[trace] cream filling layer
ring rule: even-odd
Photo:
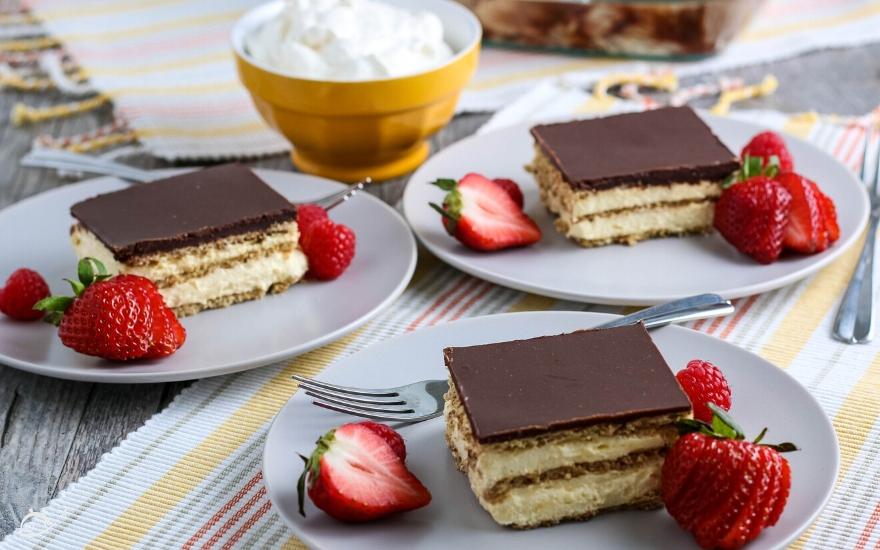
[[[583,217],[599,213],[646,206],[658,203],[672,203],[719,198],[721,189],[718,183],[704,180],[697,183],[673,183],[669,185],[651,185],[639,187],[616,187],[605,190],[588,192],[578,191],[574,192],[572,208],[567,217],[571,220],[577,220]]]
[[[275,283],[294,283],[302,278],[308,268],[306,256],[297,248],[267,252],[274,247],[298,241],[298,232],[295,222],[285,224],[287,230],[280,236],[268,236],[257,246],[252,243],[229,243],[225,246],[215,246],[215,242],[207,246],[191,247],[175,251],[175,255],[157,255],[158,261],[145,266],[134,266],[117,261],[110,250],[91,232],[83,228],[78,228],[71,237],[78,257],[93,257],[101,261],[111,273],[124,273],[140,275],[155,281],[196,269],[200,266],[224,262],[255,251],[261,254],[245,261],[213,269],[202,276],[190,278],[159,289],[167,305],[172,308],[193,304],[203,304],[213,299],[232,295],[248,293],[258,290],[264,293]]]
[[[678,205],[661,206],[625,211],[618,213],[582,219],[568,226],[566,233],[568,237],[590,241],[633,235],[686,233],[711,228],[714,215],[714,202],[705,201]]]
[[[459,421],[460,415],[455,418],[447,417],[448,440],[458,450],[458,456],[468,456],[469,447],[475,444],[480,448],[470,450],[475,459],[467,466],[472,487],[477,494],[482,494],[506,479],[542,472],[571,465],[616,460],[631,454],[660,449],[672,444],[676,437],[674,429],[665,430],[659,429],[638,433],[615,435],[595,435],[589,438],[582,438],[527,448],[512,449],[490,444],[471,443],[469,431],[465,433]]]
[[[280,248],[298,247],[299,233],[296,222],[287,222],[273,225],[265,231],[266,235],[257,242],[240,240],[242,236],[234,236],[200,245],[181,248],[167,253],[158,253],[140,258],[136,265],[120,262],[114,258],[113,254],[90,230],[77,225],[71,235],[71,241],[78,258],[93,257],[101,261],[111,273],[125,273],[139,275],[156,282],[171,278],[181,277],[204,266],[225,263],[250,254],[260,253]]]
[[[301,279],[307,269],[307,259],[299,249],[288,251],[278,251],[227,267],[214,269],[204,276],[191,278],[160,290],[168,306],[172,308],[192,304],[203,304],[215,298],[247,293],[259,289],[264,295],[273,284],[281,282],[294,283]]]
[[[660,475],[663,458],[657,457],[626,469],[592,473],[568,479],[560,479],[514,488],[506,493],[500,500],[488,501],[477,494],[481,504],[499,524],[528,527],[557,522],[562,520],[586,517],[608,508],[614,508],[642,501],[660,491]]]

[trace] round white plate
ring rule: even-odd
[[[0,364],[54,377],[87,381],[129,383],[162,382],[215,376],[253,368],[302,353],[333,341],[367,322],[402,293],[411,278],[416,262],[416,244],[405,221],[388,205],[364,192],[332,212],[332,218],[351,227],[357,235],[357,255],[348,270],[339,279],[330,282],[304,281],[281,294],[183,318],[188,340],[176,354],[160,360],[114,363],[76,353],[62,345],[53,326],[38,322],[20,323],[0,315]],[[124,187],[125,183],[113,178],[101,178],[52,190],[20,202],[0,212],[0,275],[3,279],[16,268],[24,266],[36,269],[45,277],[54,293],[71,294],[63,278],[76,276],[76,258],[69,241],[70,205],[95,195]],[[271,170],[255,170],[269,184],[293,202],[308,202],[342,189],[342,184],[311,176]]]
[[[594,303],[629,305],[655,304],[699,293],[712,292],[729,299],[755,294],[778,288],[803,278],[829,264],[859,237],[867,220],[869,209],[867,194],[855,175],[825,152],[802,140],[786,136],[797,170],[818,182],[836,204],[841,230],[841,239],[825,252],[810,256],[786,255],[774,264],[764,266],[737,251],[718,234],[649,240],[633,246],[617,245],[585,249],[568,240],[555,230],[552,216],[541,203],[534,179],[523,167],[533,158],[533,141],[528,131],[530,125],[521,125],[467,138],[441,151],[426,162],[410,179],[403,198],[404,214],[421,242],[442,260],[470,274],[507,287],[557,298]],[[525,196],[525,210],[542,228],[543,239],[534,246],[488,254],[469,250],[448,235],[442,227],[439,215],[428,206],[429,202],[441,203],[444,192],[428,183],[440,177],[459,178],[469,172],[476,172],[486,176],[511,178],[519,183]],[[751,123],[700,114],[731,150],[738,152],[751,136],[765,129]]]
[[[263,475],[274,508],[301,539],[311,546],[324,549],[418,548],[422,549],[481,548],[529,549],[540,548],[698,548],[689,534],[679,529],[665,510],[609,513],[584,522],[526,531],[509,530],[496,525],[478,503],[464,475],[455,468],[444,439],[443,418],[400,428],[409,449],[407,464],[432,493],[433,501],[425,508],[372,523],[357,525],[339,523],[308,503],[305,518],[298,514],[296,484],[303,463],[296,453],[310,454],[318,437],[330,429],[355,418],[316,407],[299,391],[280,411],[270,429],[265,446]],[[780,522],[748,546],[750,550],[785,547],[810,525],[830,496],[839,466],[839,449],[832,425],[812,396],[789,375],[755,355],[707,335],[675,326],[652,331],[653,338],[673,370],[679,370],[692,358],[707,359],[722,367],[733,391],[732,413],[750,436],[769,426],[767,442],[794,441],[802,450],[786,455],[792,467],[792,492]],[[390,387],[425,379],[446,379],[442,347],[478,344],[566,332],[592,326],[614,317],[606,314],[575,312],[539,312],[495,315],[470,319],[425,329],[378,344],[334,364],[319,375],[321,380],[349,386]]]

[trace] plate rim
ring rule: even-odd
[[[776,550],[785,548],[810,528],[827,505],[834,493],[840,472],[841,455],[839,438],[831,419],[819,402],[803,385],[788,372],[759,355],[720,338],[686,327],[673,324],[661,328],[665,330],[681,331],[703,339],[707,339],[750,355],[757,360],[777,370],[786,378],[820,411],[824,429],[831,434],[833,445],[832,483],[825,491],[820,502],[789,536],[773,548]],[[621,315],[600,312],[584,311],[547,310],[543,311],[506,312],[461,319],[440,325],[424,328],[414,332],[406,332],[368,346],[352,354],[331,363],[314,378],[320,380],[327,370],[353,358],[366,350],[381,353],[383,347],[393,345],[397,340],[424,331],[429,331],[455,324],[468,324],[484,322],[500,317],[510,317],[583,316],[610,320],[622,317]],[[282,513],[269,476],[265,474],[266,470],[266,459],[272,434],[282,413],[293,406],[293,401],[303,394],[297,389],[277,412],[268,427],[261,455],[261,470],[264,474],[264,482],[267,494],[277,515],[292,532],[310,548],[319,548],[317,542],[311,539],[295,522],[289,521],[287,515]],[[535,322],[534,327],[544,326]]]
[[[214,368],[203,373],[190,370],[177,370],[170,372],[147,372],[127,373],[109,369],[105,371],[83,370],[69,367],[47,366],[19,360],[0,352],[0,365],[31,373],[64,380],[101,383],[161,383],[210,378],[250,370],[295,357],[337,340],[371,321],[401,296],[411,281],[415,271],[418,257],[417,245],[412,229],[400,213],[390,205],[367,192],[362,192],[364,196],[382,206],[407,235],[409,259],[405,275],[389,295],[367,313],[330,333],[299,346],[256,358],[251,361],[233,363]],[[27,208],[30,202],[58,192],[111,180],[123,181],[113,176],[101,176],[59,186],[36,194],[11,204],[0,211],[0,217],[12,209]],[[323,184],[331,184],[341,190],[348,185],[325,178],[283,170],[252,167],[253,171],[258,174],[267,172],[305,180],[319,181]],[[180,169],[176,168],[159,170],[171,174],[199,170],[200,167]]]
[[[449,252],[432,243],[419,232],[411,221],[408,197],[416,179],[427,164],[453,148],[466,147],[466,144],[486,136],[519,128],[526,132],[533,122],[523,122],[517,124],[496,129],[483,134],[476,133],[456,142],[436,153],[414,172],[407,181],[401,201],[403,214],[420,244],[445,263],[470,275],[504,287],[557,299],[592,304],[631,306],[640,305],[653,305],[685,297],[677,294],[654,295],[653,299],[632,299],[624,297],[612,297],[582,293],[570,293],[520,281],[473,264],[459,254]],[[857,176],[850,168],[816,145],[793,134],[785,133],[785,139],[797,142],[819,153],[844,169],[857,185],[861,200],[861,212],[854,232],[824,252],[812,256],[816,260],[798,270],[770,280],[730,289],[705,289],[701,291],[718,294],[727,299],[736,299],[779,289],[806,278],[832,263],[845,253],[858,241],[865,229],[870,213],[868,192]],[[714,115],[701,109],[694,109],[704,120],[740,124],[762,131],[770,129],[750,121]]]

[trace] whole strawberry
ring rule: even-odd
[[[406,467],[404,462],[405,454],[402,439],[389,437],[388,428],[369,421],[345,424],[324,434],[316,443],[316,448],[308,458],[304,457],[305,467],[297,486],[299,498],[300,513],[305,517],[304,502],[306,493],[317,507],[338,520],[350,522],[363,522],[422,507],[430,502],[431,494]]]
[[[797,450],[792,443],[769,445],[760,443],[765,431],[753,442],[745,441],[743,432],[721,408],[711,405],[714,414],[711,424],[695,420],[680,421],[679,428],[683,434],[666,455],[661,474],[661,496],[667,510],[682,528],[692,533],[698,544],[704,548],[732,549],[741,547],[758,536],[763,529],[776,524],[786,504],[790,489],[791,473],[788,461],[779,453]]]
[[[676,374],[676,378],[691,402],[693,409],[694,418],[707,422],[711,422],[713,414],[708,404],[713,403],[725,411],[729,410],[731,405],[731,390],[721,370],[710,362],[697,359],[689,361],[686,367]]]
[[[303,251],[308,259],[309,268],[308,275],[321,280],[332,280],[340,276],[350,265],[355,255],[356,249],[356,238],[354,232],[348,227],[326,218],[316,220],[306,227],[300,241]]]
[[[741,158],[752,157],[760,158],[765,167],[774,164],[773,157],[776,159],[775,163],[778,167],[779,171],[784,172],[792,171],[794,169],[792,157],[782,137],[774,132],[770,131],[765,131],[754,136],[742,150],[741,154]]]
[[[458,181],[451,179],[438,179],[432,183],[447,192],[442,206],[430,202],[431,207],[441,214],[443,224],[447,232],[469,248],[479,251],[494,251],[508,248],[532,245],[541,239],[541,232],[536,223],[524,213],[520,206],[502,186],[478,174],[470,173]]]
[[[13,272],[7,280],[4,287],[0,288],[0,312],[15,320],[32,321],[43,317],[44,312],[34,309],[34,305],[50,294],[49,288],[42,276],[34,270],[22,268]]]
[[[783,242],[791,208],[792,197],[782,185],[767,176],[753,176],[724,190],[715,207],[714,225],[724,238],[742,252],[765,264],[771,263],[780,257],[783,247]]]
[[[47,319],[59,326],[59,337],[64,345],[81,353],[116,361],[162,357],[172,354],[183,345],[186,336],[185,330],[165,303],[156,286],[146,278],[134,275],[119,275],[111,277],[102,263],[92,258],[85,258],[78,263],[78,280],[68,280],[75,293],[74,297],[59,296],[47,297],[34,307],[47,312]]]

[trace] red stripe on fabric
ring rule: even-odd
[[[271,501],[267,499],[265,503],[233,534],[229,541],[222,546],[222,550],[231,550],[247,531],[251,529],[268,511],[271,507]]]
[[[214,533],[207,543],[202,548],[202,550],[209,550],[262,498],[266,496],[266,489],[264,485],[260,490],[256,493],[228,520],[224,523],[218,531]]]
[[[706,322],[706,320],[705,319],[701,319],[694,322],[691,328],[697,331],[701,330],[701,329]]]
[[[841,160],[841,152],[845,143],[849,137],[855,130],[856,126],[852,124],[849,124],[839,137],[832,150],[832,155],[839,160]]]
[[[855,163],[861,160],[863,149],[860,145],[863,145],[864,138],[867,133],[867,129],[858,126],[857,133],[858,135],[854,138],[847,152],[841,161],[846,165],[853,167],[857,167],[861,165]]]
[[[853,550],[864,550],[876,526],[880,520],[880,502],[875,507],[856,543]]]
[[[476,302],[484,297],[493,287],[493,285],[489,283],[483,283],[484,288],[471,297],[450,319],[450,321],[454,321],[462,317]]]
[[[713,334],[717,330],[724,320],[724,317],[719,317],[714,319],[705,332],[708,334]],[[738,307],[739,300],[734,300],[733,302],[735,307]]]
[[[195,543],[200,539],[221,520],[223,516],[231,510],[263,477],[262,471],[260,471],[246,483],[244,487],[240,490],[228,501],[204,524],[199,529],[182,547],[183,550],[187,550],[193,547]]]
[[[432,305],[421,314],[412,322],[407,327],[405,331],[409,332],[415,330],[421,322],[435,310],[447,299],[454,293],[458,291],[462,286],[472,279],[468,277],[464,277],[451,288],[439,296],[432,304]]]
[[[440,322],[441,319],[449,313],[452,309],[473,292],[474,292],[479,285],[483,282],[478,279],[472,279],[470,285],[456,297],[449,302],[432,320],[427,323],[427,326],[433,326]]]
[[[758,297],[756,296],[751,296],[746,301],[741,308],[738,309],[733,317],[720,335],[721,338],[725,340],[756,301]]]

